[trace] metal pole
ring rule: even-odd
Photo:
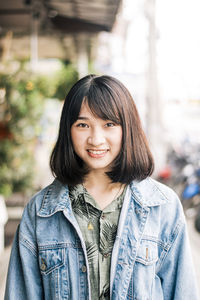
[[[157,57],[157,53],[156,48],[157,40],[156,15],[156,0],[146,0],[145,7],[145,11],[148,22],[149,27],[148,44],[148,61],[146,93],[146,130],[154,156],[156,164],[156,171],[162,167],[165,163],[165,142],[162,114],[162,107],[161,100],[159,95],[159,91],[157,73],[157,63],[156,59]]]
[[[77,67],[79,75],[79,78],[81,78],[86,75],[88,74],[88,56],[87,41],[88,43],[87,35],[83,33],[81,34],[77,34],[79,35],[75,36],[75,41],[77,52]]]
[[[38,17],[34,16],[32,17],[31,32],[31,41],[30,39],[31,45],[31,55],[30,60],[31,64],[31,68],[33,71],[37,69],[38,63],[38,29],[39,21]]]

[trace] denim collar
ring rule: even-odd
[[[45,193],[43,197],[42,204],[37,214],[39,216],[44,217],[48,217],[54,214],[59,211],[63,211],[66,209],[72,212],[71,207],[71,203],[69,197],[68,186],[63,184],[56,179],[55,179],[52,184],[47,187]],[[147,207],[158,206],[169,202],[169,200],[165,194],[159,189],[159,184],[155,184],[157,182],[150,178],[145,179],[139,182],[135,181],[131,182],[130,187],[133,198],[141,207]]]
[[[59,211],[62,211],[67,208],[70,209],[71,205],[69,197],[69,192],[68,187],[67,185],[63,185],[61,182],[56,179],[50,185],[46,187],[46,191],[43,197],[42,204],[39,211],[38,211],[37,215],[43,217],[48,217],[54,214]]]
[[[159,188],[164,186],[164,185],[156,181],[149,177],[145,179],[139,182],[140,181],[132,181],[130,185],[131,191],[132,194],[135,200],[140,206],[145,207],[149,207],[158,206],[170,202],[170,200],[167,196],[167,193],[169,190],[166,186],[166,190],[165,188],[166,193],[163,193],[163,188],[161,189]]]

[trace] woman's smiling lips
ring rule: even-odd
[[[101,158],[105,156],[108,151],[107,149],[96,150],[88,149],[87,151],[90,157],[95,158]]]

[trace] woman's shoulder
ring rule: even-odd
[[[52,182],[52,183],[43,188],[33,195],[27,204],[24,210],[25,212],[27,211],[30,213],[34,214],[38,214],[46,209],[54,207],[60,204],[60,202],[62,199],[63,194],[67,192],[68,190],[69,189],[56,179]]]
[[[143,205],[148,206],[155,206],[164,204],[169,203],[180,203],[179,197],[177,195],[175,191],[168,186],[163,184],[156,180],[150,177],[147,178],[139,182],[132,182],[131,184],[131,188],[134,193],[136,193]]]
[[[157,235],[162,242],[167,243],[170,239],[170,241],[174,240],[186,223],[184,214],[181,202],[178,196],[174,190],[167,186],[151,178],[148,178],[138,183],[135,185],[134,183],[136,194],[137,200],[144,209],[149,213],[147,222],[150,225],[145,227],[145,235]]]
[[[170,223],[174,225],[178,222],[185,223],[185,218],[181,202],[178,196],[174,190],[152,178],[148,178],[142,181],[132,184],[131,188],[135,196],[136,201],[143,207],[152,210],[153,214],[155,214],[156,210],[159,215],[158,217],[162,219],[162,223]]]

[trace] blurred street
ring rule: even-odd
[[[198,285],[200,291],[200,234],[194,229],[194,211],[198,216],[200,232],[200,73],[200,36],[199,32],[200,24],[199,12],[200,8],[200,1],[196,0],[175,1],[135,0],[90,1],[76,0],[50,0],[46,1],[36,0],[12,0],[0,2],[0,201],[0,300],[3,300],[7,270],[13,236],[20,221],[23,210],[30,196],[44,187],[53,180],[49,167],[49,158],[57,137],[60,115],[66,95],[76,81],[89,73],[111,75],[120,80],[129,90],[136,104],[149,145],[155,160],[154,178],[174,189],[180,198],[187,217],[188,228]],[[5,202],[6,213],[2,212],[3,198]],[[1,252],[5,237],[5,250]]]
[[[199,253],[200,245],[200,233],[199,233],[194,229],[193,222],[194,224],[192,217],[191,219],[187,219],[188,229],[190,239],[191,243],[193,258],[196,272],[197,276],[197,281],[199,289],[199,293],[200,291],[200,257]],[[5,287],[7,269],[8,265],[9,257],[11,249],[9,245],[1,255],[0,258],[0,300],[3,300]]]

